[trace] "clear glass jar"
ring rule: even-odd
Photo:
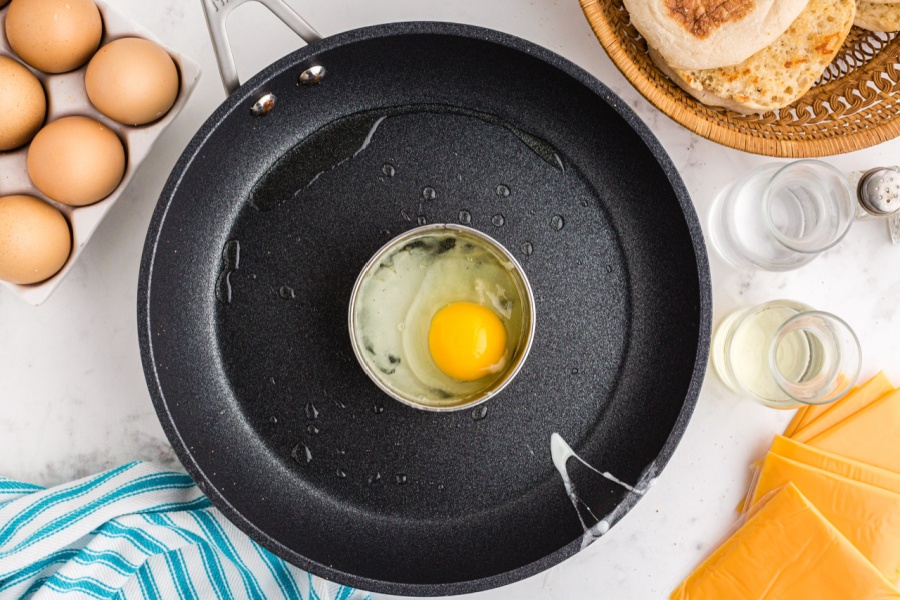
[[[792,270],[809,263],[821,253],[839,243],[847,233],[855,217],[857,206],[855,194],[849,181],[841,172],[826,163],[816,160],[801,160],[785,164],[773,163],[754,168],[737,181],[714,203],[710,219],[710,237],[718,252],[733,265],[745,269],[760,268],[773,271]]]
[[[712,342],[711,359],[718,375],[731,390],[773,408],[793,408],[803,404],[826,404],[846,395],[856,382],[861,366],[861,353],[858,340],[850,327],[836,316],[813,309],[808,305],[788,300],[777,300],[735,312],[726,318],[717,329]]]

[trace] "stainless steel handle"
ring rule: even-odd
[[[247,2],[256,1],[263,5],[307,43],[311,43],[322,38],[319,33],[282,0],[201,0],[223,83],[226,93],[230,95],[239,88],[240,83],[235,62],[226,31],[226,21],[229,14],[237,7]]]

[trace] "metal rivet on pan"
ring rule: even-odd
[[[259,98],[251,108],[251,114],[258,117],[265,116],[274,109],[278,98],[273,94],[269,94],[266,94]]]
[[[318,84],[323,80],[327,72],[323,66],[319,65],[315,65],[307,69],[301,73],[298,79],[300,84],[309,86]]]

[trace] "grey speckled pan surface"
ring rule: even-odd
[[[676,169],[645,125],[606,87],[572,64],[531,43],[489,30],[451,24],[405,23],[351,31],[310,45],[276,63],[244,85],[213,114],[181,157],[160,199],[147,238],[140,279],[139,328],[145,371],[159,417],[182,462],[212,500],[237,525],[274,553],[318,575],[367,590],[412,595],[456,594],[497,587],[546,569],[580,550],[583,530],[550,459],[550,436],[557,431],[588,462],[631,484],[665,466],[688,422],[703,379],[709,344],[711,307],[709,272],[699,223]],[[361,266],[387,239],[421,223],[461,221],[498,239],[518,257],[532,283],[537,301],[537,329],[532,353],[519,376],[481,413],[428,414],[393,402],[368,379],[353,358],[345,321],[350,292]],[[571,461],[569,465],[579,494],[597,516],[615,523],[639,498]],[[313,63],[326,66],[329,75],[317,86],[298,86],[297,75]],[[252,117],[248,109],[262,93],[276,93],[278,106],[265,118]]]

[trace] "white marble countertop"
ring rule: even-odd
[[[111,0],[118,10],[140,22],[172,47],[200,62],[205,74],[184,112],[166,133],[90,243],[72,273],[45,305],[35,309],[0,288],[0,475],[50,486],[133,459],[150,459],[175,468],[178,464],[156,419],[141,371],[136,329],[136,286],[144,234],[163,182],[192,135],[224,97],[198,0]],[[505,588],[471,596],[480,600],[535,599],[662,598],[709,552],[735,519],[733,509],[748,484],[748,465],[792,416],[733,396],[710,371],[693,418],[671,462],[647,496],[603,538],[583,552],[547,572]],[[583,66],[625,99],[656,134],[681,171],[704,225],[715,195],[746,169],[770,160],[721,147],[689,133],[650,106],[617,71],[595,39],[575,0],[445,0],[436,3],[417,0],[289,0],[324,36],[376,23],[406,20],[445,20],[486,26],[532,40]],[[857,332],[864,350],[863,378],[882,370],[900,384],[900,249],[890,246],[883,222],[857,222],[839,246],[801,270],[782,274],[736,272],[711,251],[715,323],[736,308],[778,298],[793,298],[844,317]],[[243,80],[301,43],[260,6],[252,3],[229,25]],[[900,162],[900,139],[866,150],[826,160],[844,171]]]

